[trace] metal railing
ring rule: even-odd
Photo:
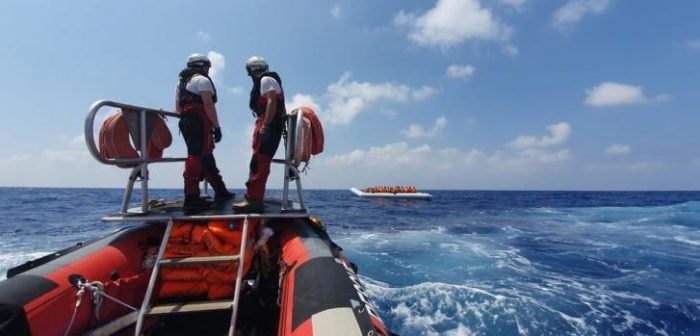
[[[284,164],[285,170],[284,175],[282,209],[284,211],[304,210],[305,206],[303,200],[302,187],[301,183],[300,172],[298,168],[302,161],[299,148],[301,146],[303,123],[303,108],[298,108],[293,110],[286,115],[287,119],[287,131],[284,136],[285,144],[285,159],[274,159],[272,162]],[[301,209],[294,209],[289,198],[289,185],[291,181],[296,181],[297,201]]]
[[[187,158],[148,158],[148,129],[147,118],[149,114],[179,118],[182,117],[176,113],[106,100],[99,100],[92,105],[85,121],[85,140],[88,148],[93,157],[100,162],[109,165],[130,166],[131,170],[120,210],[120,215],[142,215],[148,213],[148,184],[149,176],[148,165],[153,163],[168,162],[182,162]],[[132,138],[139,154],[139,158],[106,158],[101,155],[95,141],[94,126],[95,118],[99,110],[104,107],[120,108],[123,113],[138,113],[138,139]],[[303,199],[299,165],[303,162],[298,147],[302,145],[303,108],[298,108],[287,114],[287,131],[284,137],[285,143],[285,154],[284,159],[274,159],[273,162],[283,164],[285,168],[281,211],[306,211]],[[135,183],[140,178],[141,202],[140,212],[129,211],[129,206]],[[296,185],[298,208],[294,207],[289,195],[291,181],[295,181]],[[205,194],[207,188],[205,183]]]
[[[94,103],[91,107],[85,121],[84,133],[87,146],[93,157],[100,162],[109,165],[121,165],[132,166],[120,211],[121,214],[127,214],[128,209],[136,180],[140,178],[141,186],[141,213],[148,213],[148,182],[149,178],[148,165],[152,163],[163,162],[181,162],[186,160],[186,158],[149,158],[148,153],[148,140],[147,135],[148,131],[147,116],[150,114],[180,118],[179,114],[172,112],[127,104],[106,100],[101,100]],[[111,107],[120,109],[124,113],[138,113],[138,140],[132,137],[139,153],[139,158],[105,158],[101,156],[95,141],[94,126],[95,118],[99,110],[104,107]]]

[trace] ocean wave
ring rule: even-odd
[[[674,236],[673,238],[677,241],[682,243],[694,246],[700,246],[700,240],[693,240],[683,236]]]
[[[51,253],[52,252],[8,252],[0,255],[0,280],[6,279],[6,274],[8,269],[15,267],[24,263],[35,259],[40,258]]]
[[[616,291],[605,286],[593,286],[567,281],[554,281],[537,285],[530,284],[516,288],[504,288],[476,283],[456,284],[429,282],[403,287],[392,287],[365,277],[361,278],[387,324],[396,333],[410,335],[588,335],[607,334],[612,331],[623,334],[656,334],[661,335],[692,334],[697,327],[692,327],[698,309],[678,307],[675,311],[672,306],[658,301],[650,297],[624,291]],[[670,325],[659,321],[657,313],[662,311],[679,315],[676,325]]]

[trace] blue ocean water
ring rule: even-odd
[[[434,200],[361,199],[344,190],[314,190],[304,192],[311,211],[323,220],[331,236],[359,267],[361,276],[384,321],[393,331],[402,335],[700,335],[700,192],[573,192],[431,191]],[[100,223],[101,216],[116,211],[121,200],[121,189],[68,189],[0,188],[0,280],[8,268],[68,246],[103,235],[116,229],[115,224]],[[174,198],[179,196],[179,190],[151,190],[151,198]],[[270,196],[279,198],[279,191],[271,191]]]

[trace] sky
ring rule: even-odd
[[[173,111],[175,85],[188,55],[197,52],[207,54],[213,62],[211,74],[219,92],[218,109],[223,136],[214,153],[228,187],[240,190],[247,178],[253,118],[247,106],[251,84],[243,65],[250,56],[260,55],[281,75],[289,110],[304,105],[315,109],[325,130],[325,151],[312,159],[302,181],[306,189],[339,189],[377,185],[415,185],[418,189],[523,190],[700,190],[700,1],[604,0],[537,0],[269,1],[91,1],[7,0],[0,12],[0,63],[3,67],[0,115],[0,186],[69,187],[124,187],[129,171],[97,162],[87,151],[83,134],[86,115],[93,102],[102,99]],[[182,163],[150,164],[150,187],[181,188]],[[168,121],[175,143],[165,151],[165,157],[184,157],[185,147],[174,120]],[[281,166],[274,165],[268,188],[282,188]],[[98,121],[114,112],[102,109]]]

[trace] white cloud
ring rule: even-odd
[[[631,148],[629,145],[621,144],[613,144],[608,147],[605,150],[608,155],[623,155],[627,154],[631,152]]]
[[[529,178],[551,181],[551,172],[555,172],[571,157],[568,149],[553,151],[534,150],[528,151],[514,151],[510,150],[487,153],[475,148],[464,150],[453,148],[435,148],[424,144],[413,147],[404,142],[398,142],[379,146],[373,146],[368,149],[356,149],[344,154],[339,154],[321,157],[314,163],[317,170],[332,171],[330,175],[322,177],[315,181],[322,183],[333,183],[338,175],[353,176],[353,181],[361,181],[366,184],[381,183],[416,183],[440,185],[449,188],[495,188],[527,184],[523,181]],[[438,172],[434,174],[425,174],[426,171]],[[398,169],[403,174],[395,174]]]
[[[418,101],[422,101],[428,99],[433,96],[439,92],[437,90],[431,87],[427,86],[422,87],[411,91],[411,95],[414,100]]]
[[[210,34],[206,32],[200,31],[197,34],[197,35],[201,42],[207,43],[211,41],[211,34]]]
[[[552,163],[564,161],[570,158],[570,150],[564,149],[554,151],[550,151],[541,149],[532,148],[528,148],[519,153],[522,158],[527,159],[532,162],[543,163]]]
[[[601,14],[607,9],[610,1],[608,0],[570,0],[553,14],[552,21],[553,26],[558,29],[565,29],[573,27],[583,19],[583,17],[589,14]]]
[[[85,143],[85,138],[84,134],[78,134],[71,139],[69,143],[72,146],[83,146]],[[97,125],[101,125],[103,123],[101,123]]]
[[[430,87],[425,86],[418,89],[413,89],[405,85],[393,83],[376,83],[350,81],[350,73],[346,71],[337,82],[328,86],[326,95],[329,101],[326,122],[333,124],[348,124],[359,114],[365,110],[368,106],[379,101],[400,102],[425,100],[435,95],[437,91]]]
[[[286,107],[288,111],[298,107],[303,106],[307,106],[311,107],[316,110],[320,110],[320,106],[315,100],[312,96],[308,95],[300,94],[296,94],[291,97],[291,99],[287,99]]]
[[[511,147],[517,149],[529,149],[534,148],[549,147],[563,144],[567,141],[571,134],[571,126],[565,122],[562,122],[546,126],[550,133],[549,135],[537,136],[519,136],[508,145]]]
[[[417,138],[428,138],[433,137],[441,133],[444,128],[447,124],[447,120],[444,116],[436,119],[431,129],[426,130],[420,125],[414,124],[410,125],[408,129],[400,131],[402,135],[403,133],[406,137],[414,139]]]
[[[312,96],[308,95],[300,94],[296,94],[286,101],[286,108],[288,112],[294,109],[299,107],[306,106],[312,108],[317,115],[322,115],[323,113],[319,104],[315,100]]]
[[[206,54],[211,62],[211,66],[209,70],[209,75],[216,83],[221,79],[220,76],[225,68],[226,64],[224,55],[215,51],[210,51]]]
[[[222,89],[228,92],[235,94],[239,94],[243,92],[243,88],[238,86],[232,87],[227,86],[224,80],[223,73],[226,67],[226,63],[225,56],[219,52],[213,51],[208,51],[207,56],[210,60],[212,64],[209,71],[209,75],[212,79],[217,87],[217,91],[220,91]]]
[[[505,54],[509,56],[517,56],[519,53],[519,49],[515,46],[510,44],[508,45],[503,46],[502,51]]]
[[[665,101],[670,99],[670,96],[666,94],[661,94],[651,98],[644,95],[642,87],[638,86],[612,82],[603,82],[590,89],[586,90],[587,96],[584,103],[587,105],[596,107],[646,103],[653,101]]]
[[[382,147],[371,147],[366,151],[357,149],[347,154],[335,155],[324,160],[331,165],[349,167],[355,165],[359,165],[367,167],[377,167],[383,165],[388,165],[393,167],[407,165],[405,164],[423,165],[422,161],[432,153],[432,148],[428,145],[422,145],[417,147],[411,148],[405,142],[401,142],[386,145]]]
[[[540,136],[519,136],[507,145],[515,151],[515,155],[520,160],[505,160],[509,163],[521,164],[520,161],[542,163],[551,163],[564,161],[570,159],[570,151],[567,149],[555,149],[554,147],[565,144],[568,140],[572,132],[570,124],[563,122],[558,123],[547,126],[549,134]]]
[[[490,10],[483,8],[478,0],[438,0],[437,5],[423,15],[407,14],[402,11],[397,14],[394,19],[395,25],[410,27],[409,38],[420,45],[425,46],[437,46],[447,48],[461,43],[467,40],[507,40],[511,34],[512,28],[499,22],[492,14]]]
[[[609,175],[615,172],[626,174],[633,173],[641,173],[646,174],[656,172],[667,169],[673,165],[667,162],[643,161],[638,162],[608,163],[593,163],[587,164],[584,168],[586,171]]]
[[[461,65],[455,64],[451,65],[447,68],[446,75],[450,78],[466,78],[470,77],[474,74],[475,70],[474,66],[468,65]]]
[[[337,19],[341,17],[342,13],[342,12],[341,8],[337,5],[336,5],[331,8],[330,13],[332,17]]]
[[[366,148],[360,148],[344,153],[321,156],[314,163],[316,171],[326,171],[334,173],[315,177],[313,182],[321,184],[337,185],[337,175],[353,176],[353,180],[364,184],[383,183],[415,183],[439,185],[451,188],[509,188],[526,185],[531,181],[545,181],[548,186],[556,185],[554,176],[562,171],[572,157],[571,150],[555,146],[565,143],[571,132],[567,123],[560,123],[549,126],[550,135],[537,137],[525,146],[514,147],[508,144],[502,149],[489,152],[474,148],[463,150],[449,147],[443,148],[435,148],[426,144],[411,146],[404,141]],[[445,121],[438,119],[436,123],[438,129]],[[438,172],[435,174],[425,174],[425,171]],[[396,170],[401,170],[402,174],[396,174]]]
[[[525,4],[528,1],[526,0],[499,0],[501,3],[506,5],[511,6],[517,9],[521,9]]]
[[[695,50],[700,50],[700,39],[696,39],[692,40],[689,40],[685,41],[685,45],[689,48]]]

